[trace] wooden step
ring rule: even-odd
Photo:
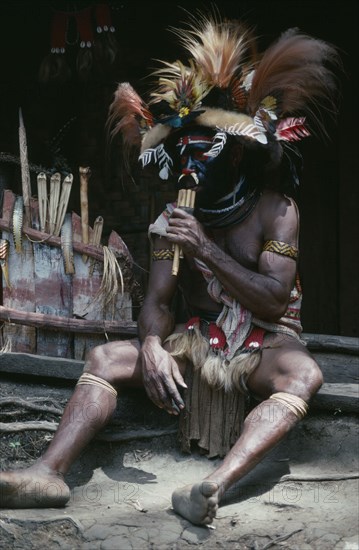
[[[303,335],[309,349],[318,363],[324,375],[324,384],[311,403],[312,409],[339,412],[359,413],[359,351],[358,340],[354,338],[320,335]],[[24,353],[1,353],[0,358],[0,372],[22,376],[32,376],[40,378],[51,378],[75,381],[79,378],[83,370],[84,362],[79,360],[40,356]]]

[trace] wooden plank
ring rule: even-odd
[[[26,238],[22,239],[21,253],[16,252],[14,242],[13,236],[11,231],[3,231],[3,238],[9,241],[8,269],[10,287],[7,286],[3,277],[3,303],[5,307],[18,309],[24,312],[34,312],[35,302],[34,267],[34,261],[32,243]],[[13,351],[32,353],[36,353],[36,332],[34,327],[25,325],[6,323],[2,329],[3,339],[3,345],[9,345]],[[11,227],[11,220],[16,196],[9,190],[4,190],[3,213],[3,217],[8,223],[8,228]]]
[[[76,381],[83,371],[84,362],[73,359],[67,359],[41,356],[29,354],[17,353],[4,353],[0,355],[0,372],[16,375],[32,376],[42,378],[51,378]],[[344,412],[355,413],[359,412],[359,383],[341,382],[343,383],[325,383],[311,402],[311,409],[316,410],[324,410],[334,412],[340,411]]]
[[[49,357],[23,353],[9,353],[0,354],[0,371],[4,373],[20,375],[42,377],[47,378],[53,378],[67,380],[77,380],[83,371],[84,362],[73,359],[66,359],[58,357]]]
[[[37,230],[32,228],[24,227],[23,230],[23,234],[30,238],[33,241],[44,241],[48,244],[61,249],[61,239],[59,238]],[[103,250],[102,246],[98,246],[91,244],[86,245],[82,243],[78,242],[73,244],[74,251],[87,255],[96,259],[103,262]],[[8,232],[11,231],[11,225],[8,220],[0,217],[0,230]],[[132,258],[126,246],[128,254],[128,261],[132,263]]]
[[[46,243],[34,243],[34,249],[35,267],[34,265],[36,295],[35,300],[36,307],[35,308],[36,313],[57,316],[72,316],[72,303],[71,276],[65,273],[64,264],[61,249],[50,246]],[[55,357],[72,357],[72,333],[63,331],[61,332],[48,330],[44,324],[43,327],[39,327],[37,331],[37,353],[41,355]],[[32,210],[34,213],[34,224],[36,229],[39,228],[38,205],[34,204]]]
[[[302,337],[311,351],[325,351],[346,353],[359,355],[359,338],[334,335],[303,333]]]
[[[359,413],[359,384],[342,383],[338,384],[330,383],[324,383],[317,395],[313,399],[311,406],[315,409],[355,413]]]
[[[327,353],[313,353],[312,351],[313,356],[317,362],[323,373],[324,381],[328,383],[355,383],[359,381],[359,356],[334,353],[333,354]]]
[[[91,269],[93,259],[75,252],[74,258],[75,268],[75,273],[73,276],[73,315],[78,318],[95,321],[103,321],[103,315],[101,305],[96,299],[96,297],[101,285],[103,264],[95,261]],[[96,345],[107,342],[104,328],[102,334],[91,334],[86,335],[78,333],[74,334],[74,359],[84,360],[87,352]],[[81,217],[75,213],[72,213],[72,217],[73,237],[74,243],[82,241],[82,229],[83,229]],[[88,235],[91,240],[92,229],[88,227]]]
[[[135,322],[101,321],[103,322],[64,317],[28,312],[24,312],[0,306],[0,320],[11,323],[42,328],[47,325],[48,330],[84,333],[101,334],[105,331],[107,333],[112,333],[121,336],[134,337],[137,333],[137,325]]]

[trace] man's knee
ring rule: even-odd
[[[86,356],[84,371],[98,377],[103,379],[111,384],[115,383],[121,376],[121,368],[125,368],[127,360],[129,346],[129,342],[125,341],[120,341],[118,342],[113,342],[97,346],[91,349]]]
[[[279,377],[277,385],[275,382],[275,391],[286,391],[294,394],[301,398],[307,402],[314,396],[323,384],[323,374],[315,360],[308,356],[304,361],[301,362],[300,368],[296,369],[297,370],[290,369],[288,373],[284,376]]]

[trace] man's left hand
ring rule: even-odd
[[[190,256],[200,258],[203,251],[210,241],[209,240],[204,231],[202,226],[195,217],[184,210],[176,208],[170,217],[167,229],[167,236],[168,240],[180,246],[184,253]]]

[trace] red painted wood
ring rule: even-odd
[[[34,268],[35,278],[35,309],[36,313],[67,317],[72,316],[72,285],[71,276],[65,273],[63,259],[61,249],[50,246],[46,242],[42,243],[34,243],[34,252],[35,264]],[[68,358],[72,358],[73,352],[73,335],[69,332],[56,332],[49,330],[37,328],[37,354],[47,356]],[[34,224],[36,229],[39,228],[38,207],[37,201],[33,208]]]

